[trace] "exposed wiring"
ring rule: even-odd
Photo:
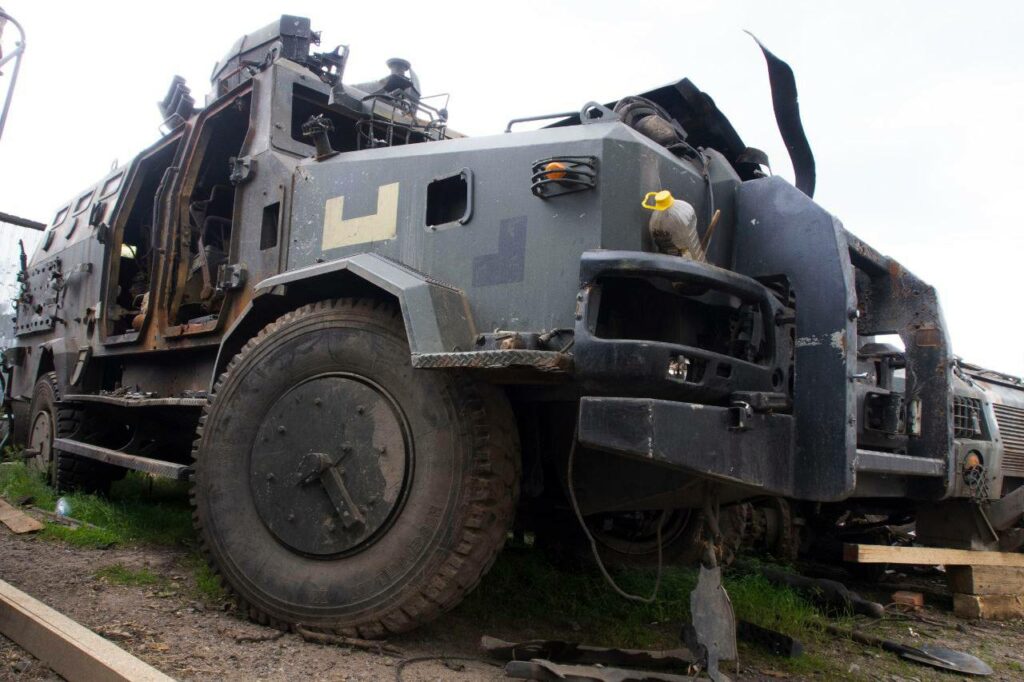
[[[588,540],[596,563],[604,578],[615,592],[625,599],[647,604],[653,603],[656,599],[659,592],[663,569],[663,555],[662,528],[667,514],[662,514],[656,529],[658,561],[656,579],[651,595],[647,597],[628,593],[619,587],[606,568],[600,556],[599,550],[595,539],[585,522],[579,506],[575,491],[574,480],[574,461],[578,439],[578,426],[573,435],[573,439],[568,459],[567,484],[572,509],[584,533]]]

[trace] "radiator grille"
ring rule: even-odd
[[[998,404],[993,405],[999,430],[1003,443],[1003,470],[1005,474],[1016,476],[1024,476],[1024,409]]]
[[[953,415],[954,437],[959,438],[979,438],[983,436],[982,425],[982,405],[979,399],[960,396],[954,396],[954,408]]]

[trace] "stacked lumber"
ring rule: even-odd
[[[947,571],[949,587],[953,594],[954,612],[958,617],[971,619],[1004,620],[1020,618],[1024,617],[1024,568],[1012,566],[948,566]]]
[[[945,565],[950,590],[953,595],[954,613],[959,617],[969,619],[1004,620],[1024,618],[1024,554],[1019,553],[963,550],[925,547],[902,547],[849,544],[844,546],[844,559],[851,562],[929,565]]]

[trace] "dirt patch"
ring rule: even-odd
[[[0,577],[100,634],[169,675],[181,679],[270,680],[323,679],[361,681],[394,679],[397,658],[331,646],[311,645],[292,633],[266,641],[255,641],[276,635],[274,631],[240,618],[226,605],[211,604],[198,597],[187,551],[156,547],[98,550],[82,549],[0,531]],[[55,678],[52,672],[7,639],[0,642],[0,679],[34,680]],[[439,662],[424,662],[404,669],[404,679],[421,681],[453,678],[473,680],[504,679],[498,669],[468,661],[464,672],[455,672]],[[441,638],[427,642],[413,635],[393,641],[409,656],[445,654],[475,655],[475,643]],[[159,584],[144,586],[116,585],[95,576],[98,570],[115,564],[134,570],[145,569],[161,578]]]
[[[394,680],[398,657],[309,643],[294,634],[281,634],[238,617],[230,605],[204,597],[196,584],[195,557],[189,550],[150,546],[89,550],[42,538],[16,536],[0,528],[0,577],[104,636],[169,675],[183,680],[320,679],[363,681]],[[917,586],[930,594],[925,612],[915,616],[894,615],[881,621],[857,621],[865,631],[910,644],[939,644],[978,655],[995,668],[994,680],[1020,680],[1024,674],[1024,655],[1021,651],[1024,623],[961,622],[950,614],[941,576],[918,580]],[[808,654],[803,664],[789,664],[743,643],[739,673],[730,666],[729,672],[739,680],[804,680],[839,679],[901,681],[950,680],[949,674],[904,662],[882,651],[823,635],[805,643]],[[480,634],[489,634],[513,641],[540,636],[593,641],[586,623],[563,625],[562,614],[551,614],[549,621],[503,627],[493,622],[481,623],[478,611],[460,608],[425,628],[389,641],[409,656],[476,656]],[[501,669],[469,661],[460,671],[433,660],[411,666],[402,671],[406,680],[505,680]],[[11,642],[0,637],[0,680],[56,680],[52,671]],[[849,584],[866,596],[884,602],[892,587]]]

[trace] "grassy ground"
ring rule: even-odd
[[[689,596],[696,583],[696,571],[689,568],[665,567],[657,600],[649,605],[626,601],[611,591],[588,561],[582,569],[555,566],[541,551],[528,547],[512,547],[503,552],[488,575],[447,620],[428,628],[459,628],[521,638],[580,639],[592,644],[639,648],[674,648],[679,646],[679,626],[689,618]],[[199,595],[215,602],[224,598],[217,578],[196,551],[185,484],[132,473],[114,485],[109,498],[80,494],[66,495],[71,517],[95,525],[72,528],[49,522],[41,537],[88,548],[146,544],[187,548]],[[821,639],[824,616],[794,591],[773,585],[761,576],[755,559],[745,559],[726,572],[725,581],[737,617],[795,636],[809,645]],[[52,511],[58,499],[54,491],[20,462],[0,463],[0,495],[13,502],[31,496],[33,505]],[[96,575],[109,583],[163,589],[164,579],[148,570],[114,565],[101,569]],[[791,673],[833,669],[836,664],[810,652],[798,660],[773,659],[773,668]],[[614,575],[625,591],[649,595],[656,579],[654,571],[632,570]]]
[[[626,601],[609,589],[601,575],[594,570],[567,570],[552,564],[541,552],[526,548],[507,548],[477,588],[452,614],[479,632],[494,634],[512,632],[520,639],[585,640],[588,644],[633,648],[679,648],[681,623],[688,622],[690,593],[696,585],[696,570],[684,567],[664,567],[658,599],[650,604]],[[759,562],[747,558],[725,572],[724,581],[737,617],[793,636],[808,644],[822,640],[825,617],[794,591],[771,584],[759,573]],[[773,659],[772,667],[791,674],[834,669],[836,664],[810,652],[797,660]],[[613,574],[620,587],[633,594],[650,595],[657,576],[654,570],[632,570]],[[742,658],[759,653],[741,645]]]
[[[192,545],[194,537],[187,495],[187,483],[153,478],[132,472],[125,479],[114,484],[108,499],[77,493],[63,496],[70,507],[70,517],[93,525],[73,528],[49,522],[43,535],[60,539],[77,546],[98,547],[144,543],[163,545]],[[32,497],[32,504],[44,510],[54,511],[58,497],[53,489],[19,462],[0,463],[0,495],[11,501]]]

